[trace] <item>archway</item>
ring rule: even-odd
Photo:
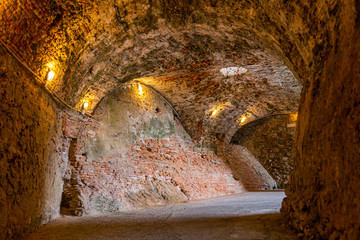
[[[289,114],[280,114],[268,116],[248,123],[240,128],[232,137],[231,144],[240,145],[248,150],[261,164],[276,182],[277,188],[284,189],[288,184],[289,177],[293,167],[293,161],[292,157],[294,144],[296,122],[297,118],[297,113],[293,113]]]

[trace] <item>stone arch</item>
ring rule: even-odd
[[[285,188],[288,184],[289,176],[293,168],[293,161],[292,157],[295,137],[296,117],[297,113],[288,114],[284,113],[282,114],[275,114],[257,119],[244,125],[236,131],[231,140],[230,144],[240,145],[247,148],[258,160],[275,180],[279,188]]]

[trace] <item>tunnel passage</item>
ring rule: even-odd
[[[77,167],[77,160],[76,153],[77,143],[77,139],[70,139],[70,144],[68,150],[69,151],[68,158],[68,165],[65,170],[65,173],[63,177],[64,183],[62,193],[60,208],[60,214],[65,215],[81,215],[83,206],[81,199],[81,192],[79,191],[79,187],[80,183],[75,170]]]
[[[135,78],[181,73],[192,77],[172,83],[189,89],[203,78],[193,77],[202,72],[218,73],[221,68],[240,66],[249,68],[262,60],[266,50],[278,55],[303,86],[294,151],[294,165],[282,210],[285,221],[297,229],[303,237],[330,239],[357,239],[359,235],[359,175],[359,72],[359,1],[311,1],[267,1],[172,1],[168,0],[114,1],[64,1],[8,0],[0,4],[1,56],[0,74],[1,80],[1,127],[0,170],[1,183],[0,194],[0,233],[6,238],[20,238],[58,214],[64,169],[68,162],[67,147],[70,138],[79,138],[78,134],[67,134],[66,124],[71,121],[67,115],[91,124],[95,122],[90,117],[79,115],[78,110],[91,114],[102,98],[125,82]],[[209,76],[205,84],[196,85],[193,90],[201,93],[198,98],[192,95],[181,104],[173,104],[182,117],[180,121],[197,143],[216,149],[223,148],[239,127],[219,120],[227,119],[234,123],[247,111],[227,111],[235,104],[217,94],[222,89],[237,88],[239,82],[247,87],[253,85],[251,80],[242,77],[221,79],[222,87]],[[214,95],[213,104],[197,111],[190,107],[196,101]],[[259,111],[250,111],[248,116],[259,117],[275,113],[269,110],[278,107],[271,104]],[[251,86],[245,106],[254,107],[253,100],[264,96]],[[55,74],[51,82],[46,80],[51,70]],[[269,71],[274,69],[268,61],[263,61]],[[282,65],[276,65],[276,73],[282,72]],[[265,87],[269,79],[257,82]],[[216,109],[220,114],[210,119]],[[284,81],[279,81],[278,88],[282,89]],[[75,157],[86,158],[81,152]],[[229,131],[219,131],[229,125]]]
[[[237,131],[232,138],[231,144],[241,145],[247,148],[256,158],[273,178],[276,182],[278,188],[284,188],[288,185],[288,181],[290,173],[293,168],[293,161],[292,157],[294,144],[295,129],[296,125],[297,113],[290,114],[273,115],[256,120],[246,124]]]

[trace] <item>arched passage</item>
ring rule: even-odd
[[[79,110],[88,100],[89,112],[102,97],[122,83],[134,78],[157,75],[182,70],[192,72],[208,67],[208,60],[216,63],[220,60],[230,64],[243,65],[233,53],[243,52],[248,61],[257,61],[250,49],[258,49],[276,52],[304,85],[301,98],[295,150],[295,164],[283,209],[284,216],[290,224],[308,237],[356,239],[359,234],[358,226],[359,200],[358,192],[359,144],[359,96],[358,65],[359,5],[357,1],[229,1],[95,1],[91,2],[77,1],[64,2],[52,1],[7,1],[1,4],[1,40],[39,77],[37,78],[10,56],[5,48],[1,49],[2,100],[1,111],[3,142],[1,152],[1,220],[1,231],[8,237],[20,237],[43,221],[47,221],[58,213],[59,194],[61,187],[62,167],[67,157],[63,150],[69,142],[64,141],[62,122],[65,106],[57,102],[58,97]],[[198,140],[207,145],[221,146],[222,142],[233,135],[215,131],[207,141]],[[51,69],[56,73],[52,82],[42,83]],[[212,117],[208,122],[217,128],[216,120]],[[211,116],[215,109],[207,112]],[[188,131],[198,131],[189,127]]]
[[[236,132],[232,138],[231,143],[232,144],[240,145],[247,148],[257,159],[261,164],[275,180],[278,188],[285,188],[288,184],[289,176],[293,168],[293,161],[292,157],[294,144],[296,122],[297,118],[297,113],[293,113],[291,114],[281,114],[268,116],[251,122],[243,126]]]

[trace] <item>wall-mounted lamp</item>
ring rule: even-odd
[[[139,94],[143,94],[143,90],[141,85],[139,82],[138,87]]]
[[[229,102],[221,102],[216,104],[209,110],[210,116],[210,118],[216,118],[220,115],[222,115],[226,114],[226,111],[228,108],[234,106],[230,103],[232,102],[227,101]]]
[[[246,118],[247,117],[243,116],[240,121],[240,124],[243,124],[245,122]]]
[[[54,72],[50,70],[51,71],[48,71],[46,79],[48,80],[46,81],[50,81],[53,80],[53,79],[55,75],[55,73]]]
[[[83,109],[86,110],[87,110],[89,105],[88,106],[88,102],[85,102],[83,105]]]
[[[82,106],[82,114],[85,114],[87,109],[88,109],[89,105],[89,103],[88,102],[84,102]]]
[[[216,109],[212,112],[211,117],[215,117],[218,110]]]
[[[289,120],[292,122],[296,122],[298,117],[298,113],[293,113],[289,115]]]

